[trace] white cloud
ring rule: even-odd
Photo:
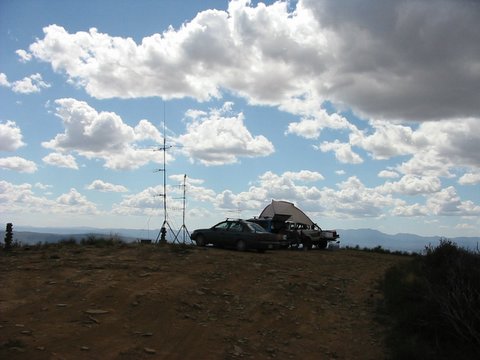
[[[262,157],[270,155],[274,152],[273,144],[266,138],[262,135],[254,136],[249,132],[244,123],[244,117],[242,113],[230,116],[227,115],[230,105],[227,108],[211,110],[208,114],[203,114],[197,113],[195,117],[191,119],[187,126],[187,132],[175,139],[184,146],[183,150],[185,154],[193,160],[197,160],[206,165],[220,165],[238,162],[239,157]]]
[[[19,56],[21,62],[25,63],[31,60],[32,56],[30,53],[22,49],[19,49],[14,52]]]
[[[34,187],[42,190],[47,190],[52,188],[53,187],[52,185],[48,185],[38,182],[34,184]]]
[[[458,182],[462,185],[473,185],[480,184],[480,172],[476,173],[466,173],[460,177]]]
[[[65,128],[64,133],[58,134],[51,140],[42,143],[43,146],[62,154],[73,151],[90,159],[98,158],[105,161],[104,167],[117,170],[124,169],[136,169],[150,162],[163,163],[163,157],[161,153],[152,150],[137,148],[137,141],[149,139],[156,140],[159,134],[153,130],[154,126],[144,119],[134,128],[124,123],[118,114],[110,112],[98,112],[85,102],[69,98],[56,100],[57,107],[56,114],[62,121]],[[172,160],[171,154],[167,154],[167,162]]]
[[[394,124],[384,121],[372,121],[371,124],[374,130],[373,134],[367,136],[364,132],[354,131],[350,134],[350,142],[351,144],[362,148],[370,153],[374,159],[387,159],[396,156],[410,154],[414,153],[419,146],[425,145],[426,140],[418,139],[414,136],[414,132],[411,127]]]
[[[307,115],[308,117],[303,118],[298,122],[293,122],[289,124],[285,134],[294,134],[309,139],[315,139],[319,137],[323,128],[340,129],[347,129],[354,130],[355,128],[346,118],[336,113],[329,114],[323,109],[319,108],[309,107],[309,112],[306,114],[302,114],[305,109],[300,110],[288,105],[283,105],[283,108],[295,114],[299,110],[300,115]]]
[[[383,170],[378,173],[378,177],[383,178],[398,178],[400,176],[397,172],[389,170]]]
[[[58,210],[70,213],[85,214],[98,214],[98,210],[96,209],[96,205],[88,200],[85,196],[79,193],[75,188],[71,188],[69,192],[61,195],[56,199],[57,207]]]
[[[139,45],[130,38],[114,37],[94,29],[72,33],[57,25],[44,27],[45,36],[30,45],[29,50],[36,59],[49,62],[55,71],[64,72],[72,82],[84,87],[90,95],[99,98],[119,97],[124,98],[154,96],[166,98],[192,97],[201,101],[220,96],[222,88],[244,97],[252,104],[266,104],[288,108],[294,100],[310,96],[320,103],[328,99],[337,106],[349,107],[368,118],[414,120],[477,116],[480,73],[478,62],[480,47],[476,31],[480,13],[474,2],[441,0],[439,4],[428,0],[379,3],[373,0],[349,3],[325,1],[300,0],[293,5],[286,2],[276,2],[268,6],[262,3],[255,5],[248,1],[236,0],[229,3],[227,11],[211,10],[203,11],[177,29],[170,28],[162,33],[143,38]],[[305,134],[302,129],[292,126],[289,131]],[[301,100],[297,105],[310,107]]]
[[[456,189],[451,186],[431,195],[426,202],[427,207],[432,214],[444,216],[476,216],[480,215],[480,206],[476,205],[470,201],[462,201],[458,195]]]
[[[22,141],[23,135],[22,137],[21,129],[17,126],[15,122],[11,121],[7,121],[6,123],[0,123],[0,151],[14,151],[21,147],[26,144]]]
[[[387,182],[378,188],[380,191],[388,193],[398,193],[412,196],[433,193],[440,191],[441,187],[441,183],[438,177],[432,176],[418,176],[407,174],[402,177],[399,181],[395,182]]]
[[[38,72],[28,77],[26,77],[21,80],[16,81],[10,84],[13,91],[17,93],[27,94],[40,92],[42,88],[49,88],[51,85],[43,81],[42,77]]]
[[[363,160],[360,155],[359,155],[353,151],[349,143],[340,143],[337,139],[333,142],[329,142],[325,141],[319,146],[315,146],[316,149],[320,149],[323,152],[333,151],[337,160],[342,163],[358,164],[363,163]]]
[[[408,217],[427,216],[429,215],[429,211],[427,207],[425,205],[421,205],[417,203],[410,205],[399,205],[395,207],[392,211],[392,215],[397,216]]]
[[[33,173],[37,171],[37,166],[33,161],[27,160],[21,157],[14,156],[12,157],[0,158],[0,168],[19,172],[24,173]]]
[[[128,190],[125,186],[112,184],[98,179],[96,180],[95,180],[85,188],[89,189],[87,190],[94,190],[104,192],[128,192]]]
[[[25,214],[52,214],[64,216],[66,213],[75,216],[84,214],[93,215],[101,214],[96,208],[95,204],[89,201],[75,189],[71,188],[69,192],[58,196],[54,201],[45,197],[40,197],[35,195],[32,190],[32,185],[26,183],[18,185],[4,181],[0,181],[0,212],[3,214],[21,214],[25,217]],[[42,185],[35,186],[41,189],[46,187]]]
[[[75,159],[72,155],[68,154],[64,154],[55,152],[49,154],[42,159],[46,164],[50,165],[64,168],[68,168],[78,170],[78,166]]]
[[[480,169],[480,133],[477,131],[479,120],[472,118],[465,119],[451,120],[439,122],[423,122],[415,132],[414,137],[423,139],[421,143],[411,150],[412,157],[408,160],[397,166],[397,170],[403,173],[408,174],[453,177],[451,170],[457,168]]]
[[[10,83],[7,78],[6,74],[2,73],[0,73],[0,86],[9,87],[10,87]]]
[[[138,141],[148,140],[152,140],[159,144],[163,142],[163,138],[161,134],[158,130],[152,123],[147,120],[141,120],[138,124],[134,129],[135,135],[135,140]]]
[[[163,211],[163,198],[159,195],[163,193],[163,186],[158,186],[154,187],[149,187],[139,193],[124,196],[123,200],[118,204],[114,204],[112,210],[114,214],[138,216],[150,215],[151,216],[159,216]]]

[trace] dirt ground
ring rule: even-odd
[[[15,249],[11,255],[0,251],[0,359],[9,359],[307,359],[384,359],[383,326],[375,320],[375,305],[382,298],[376,284],[387,268],[405,258],[392,255],[349,250],[271,251],[265,253],[241,252],[213,248],[143,245],[98,248],[91,246],[67,246],[44,249]]]

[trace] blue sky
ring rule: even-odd
[[[163,122],[166,118],[168,195],[168,217],[173,228],[181,225],[181,183],[187,174],[187,204],[186,225],[190,229],[212,225],[226,217],[249,217],[257,214],[274,199],[292,201],[324,228],[373,228],[389,233],[409,232],[423,235],[478,236],[480,224],[480,107],[480,4],[464,1],[345,2],[304,0],[287,2],[225,1],[52,1],[4,0],[0,2],[0,207],[1,220],[19,225],[121,227],[151,229],[160,227],[163,221],[162,188],[162,151],[153,151],[164,143]]]

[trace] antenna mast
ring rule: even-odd
[[[162,226],[158,235],[157,236],[156,243],[162,244],[166,244],[167,225],[174,238],[173,242],[178,241],[177,235],[173,231],[167,219],[167,202],[166,179],[166,153],[167,149],[171,148],[171,146],[166,147],[166,125],[165,106],[165,102],[164,104],[163,128],[163,146],[159,150],[163,150],[163,168],[159,171],[163,171],[163,194],[159,195],[163,197],[164,219]]]
[[[178,239],[178,237],[181,231],[182,232],[182,236],[183,244],[185,244],[186,240],[186,236],[187,234],[190,239],[190,234],[185,224],[185,220],[186,200],[186,180],[187,176],[188,175],[184,174],[184,179],[182,187],[183,187],[183,196],[182,198],[183,202],[182,225],[178,232],[176,236]]]

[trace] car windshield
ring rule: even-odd
[[[264,233],[267,231],[264,228],[259,225],[255,223],[247,222],[247,226],[253,231],[256,232],[260,232]]]

